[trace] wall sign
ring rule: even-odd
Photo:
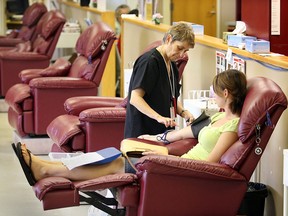
[[[281,0],[271,0],[271,35],[280,35],[280,6]]]

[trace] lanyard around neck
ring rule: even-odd
[[[170,69],[171,73],[170,74],[170,78],[168,73],[167,72],[169,81],[170,86],[169,84],[170,87],[172,98],[175,98],[175,86],[174,73],[173,68],[170,62]],[[172,78],[172,83],[171,80],[171,76]]]
[[[169,84],[170,89],[172,98],[173,100],[175,97],[175,86],[174,73],[173,68],[171,62],[170,62],[169,66],[167,66],[166,61],[163,54],[162,53],[164,52],[159,51],[163,59],[167,73]],[[170,70],[171,72],[169,77],[169,68],[167,67],[170,67]],[[172,83],[171,80],[171,76],[172,78]]]

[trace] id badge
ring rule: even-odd
[[[175,120],[175,110],[173,106],[171,106],[170,109],[170,118]]]
[[[170,115],[171,119],[174,119],[175,121],[176,117],[176,108],[177,110],[176,98],[173,97],[172,99],[172,103],[170,109]]]

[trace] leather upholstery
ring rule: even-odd
[[[46,131],[47,127],[52,120],[58,116],[65,113],[63,106],[66,99],[73,96],[92,95],[97,95],[101,79],[111,50],[115,39],[114,33],[106,24],[99,22],[86,29],[81,35],[77,41],[77,51],[79,51],[77,58],[71,63],[63,58],[58,59],[53,65],[43,69],[27,69],[20,72],[19,76],[23,82],[14,85],[8,90],[5,99],[9,106],[8,115],[8,119],[10,124],[17,132],[20,136],[33,135],[46,135]],[[55,24],[59,22],[59,18],[51,24],[49,29],[53,31]],[[25,94],[22,93],[24,88]],[[92,49],[92,44],[95,50]],[[76,122],[72,120],[71,122]]]
[[[54,141],[51,151],[60,152],[69,152],[82,151],[86,152],[95,151],[109,146],[113,146],[119,149],[121,140],[124,138],[124,128],[126,113],[127,98],[89,97],[82,96],[84,97],[75,97],[67,99],[64,105],[66,112],[70,115],[60,116],[54,119],[49,125],[47,129],[47,134]],[[180,149],[173,147],[178,144],[171,145],[171,154],[176,154],[178,155],[190,148],[196,143],[189,142]],[[177,66],[181,68],[178,74],[182,75],[183,71],[188,60],[188,56],[186,54]],[[163,42],[159,41],[155,41],[147,46],[142,53],[146,52],[155,47],[159,46]],[[110,131],[112,135],[107,135],[107,131]],[[73,125],[69,125],[67,128],[67,124],[75,124]],[[75,133],[76,128],[78,128],[77,133]],[[84,51],[89,53],[89,51]]]
[[[140,158],[136,165],[138,170],[136,174],[118,174],[106,176],[86,181],[74,182],[64,178],[59,179],[54,177],[46,178],[36,183],[33,188],[37,197],[42,201],[44,210],[67,206],[66,199],[76,201],[67,205],[77,206],[81,197],[80,191],[87,194],[91,197],[93,203],[86,199],[84,200],[91,204],[97,204],[98,197],[94,197],[94,191],[96,190],[114,187],[117,191],[117,198],[121,205],[125,207],[127,216],[136,215],[142,216],[169,215],[236,215],[239,207],[246,192],[249,180],[261,157],[282,113],[287,107],[287,98],[278,85],[268,78],[259,77],[255,77],[248,80],[248,93],[245,100],[238,131],[239,136],[239,140],[234,143],[221,158],[220,163],[214,163],[203,161],[192,160],[174,157],[153,155]],[[261,129],[260,137],[261,141],[256,143],[255,125],[259,125]],[[262,153],[255,152],[260,146]],[[267,117],[267,111],[271,117]],[[123,181],[116,181],[120,179]]]
[[[36,68],[44,68],[48,66],[50,62],[63,27],[64,23],[66,22],[65,18],[61,12],[52,10],[42,16],[37,24],[36,29],[36,35],[34,41],[24,42],[25,44],[21,43],[25,48],[21,47],[19,43],[16,48],[12,50],[6,51],[0,51],[0,95],[5,96],[8,89],[15,84],[20,82],[18,75],[21,70],[29,68],[31,69]]]
[[[47,11],[47,10],[46,6],[42,3],[34,3],[26,9],[23,15],[21,28],[18,30],[13,30],[9,35],[5,36],[0,36],[0,51],[2,47],[12,47],[16,46],[16,44],[35,39],[36,33],[35,35],[36,26],[39,20]]]

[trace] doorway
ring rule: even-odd
[[[171,21],[173,22],[180,21],[184,21],[191,22],[199,24],[204,25],[204,34],[216,37],[217,33],[217,0],[171,0]]]

